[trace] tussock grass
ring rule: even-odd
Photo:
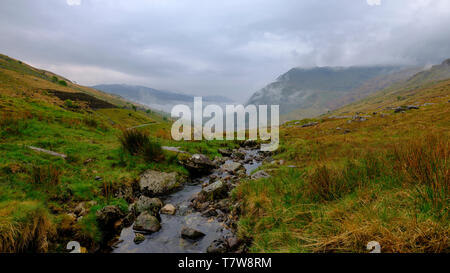
[[[298,139],[288,130],[291,139],[285,139],[281,149],[275,158],[287,159],[289,164],[297,164],[297,169],[284,168],[276,169],[269,165],[273,177],[254,181],[245,181],[236,188],[233,194],[235,198],[241,202],[242,215],[238,226],[240,236],[252,240],[251,251],[256,252],[367,252],[366,246],[369,241],[379,241],[383,252],[450,252],[450,226],[448,221],[449,197],[449,164],[448,160],[450,151],[448,131],[430,130],[421,134],[407,134],[403,137],[386,137],[398,133],[386,125],[383,138],[379,138],[379,128],[370,130],[373,137],[365,135],[364,127],[358,123],[358,132],[348,138],[320,127],[301,131]],[[332,121],[319,125],[325,127],[335,126],[336,122]],[[404,123],[398,130],[404,130]],[[368,122],[367,126],[374,126]]]
[[[131,155],[141,155],[148,161],[160,161],[165,158],[161,146],[157,141],[151,140],[148,134],[146,131],[135,129],[124,129],[119,137],[119,140],[124,150],[128,151]]]
[[[23,202],[15,201],[5,202],[0,203],[0,252],[4,253],[7,252],[46,252],[48,249],[48,237],[54,234],[55,230],[49,214],[41,204],[35,201],[25,201]]]

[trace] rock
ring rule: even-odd
[[[176,172],[167,173],[151,170],[146,170],[141,176],[139,181],[139,185],[140,191],[145,195],[150,196],[155,196],[167,194],[180,186],[180,180]]]
[[[192,228],[187,227],[183,227],[181,231],[181,237],[185,239],[197,240],[198,239],[199,239],[206,235],[205,234],[199,231]]]
[[[228,157],[232,155],[232,151],[229,149],[218,149],[218,152],[223,156],[224,156]]]
[[[238,245],[239,247],[240,241],[234,236],[228,238],[227,237],[226,242],[228,246],[228,248],[232,250],[237,249]]]
[[[161,210],[161,213],[164,214],[174,215],[176,211],[176,209],[174,205],[170,204],[166,204]]]
[[[319,124],[317,123],[319,122],[312,122],[305,124],[300,127],[306,128],[304,127],[311,127]]]
[[[218,240],[214,240],[207,249],[206,253],[226,253],[227,251],[226,242],[222,239],[216,239]]]
[[[209,174],[216,166],[213,161],[212,161],[206,156],[202,154],[194,154],[189,158],[184,160],[180,160],[180,164],[182,164],[185,168],[189,170],[190,174],[193,176],[197,176],[205,174]]]
[[[202,213],[203,218],[204,217],[208,217],[217,216],[218,213],[217,213],[216,209],[212,208],[211,208],[207,210]]]
[[[249,139],[247,140],[245,140],[242,144],[241,146],[244,147],[249,148],[253,148],[257,146],[258,145],[256,141],[257,140]]]
[[[146,211],[143,211],[137,218],[134,224],[133,229],[137,231],[149,232],[150,233],[159,231],[161,227],[159,222],[157,218]]]
[[[242,168],[243,168],[242,164],[237,162],[228,162],[221,166],[221,170],[225,172],[231,173],[233,174],[238,170]]]
[[[227,197],[228,193],[228,187],[226,183],[221,180],[220,180],[216,182],[215,182],[208,186],[203,189],[199,194],[200,200],[216,200],[221,199]]]
[[[144,235],[140,233],[136,233],[133,242],[134,240],[134,243],[138,244],[142,243],[145,239],[145,236]]]
[[[266,172],[262,170],[260,171],[258,171],[251,175],[251,179],[255,179],[254,180],[262,178],[267,178],[271,176]]]
[[[94,161],[94,159],[90,158],[89,158],[85,160],[83,164],[86,165]]]
[[[83,216],[87,214],[86,203],[84,202],[79,203],[76,207],[75,206],[74,213],[78,216]]]
[[[140,196],[137,202],[136,201],[135,212],[139,214],[145,211],[146,211],[153,215],[157,215],[163,205],[162,201],[160,199],[156,198],[151,198],[144,196]]]
[[[397,113],[401,113],[407,110],[418,109],[419,109],[419,107],[414,105],[409,105],[407,106],[402,106],[394,108],[394,112]]]
[[[238,150],[234,152],[233,151],[232,158],[237,159],[244,160],[245,158],[245,153],[241,151]]]
[[[97,218],[97,222],[98,222],[100,227],[104,230],[107,230],[114,229],[115,223],[121,219],[124,216],[121,210],[116,206],[109,205],[111,206],[106,206],[100,210],[96,213]]]

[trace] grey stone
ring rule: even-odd
[[[134,224],[133,229],[137,231],[149,232],[150,233],[159,231],[161,227],[159,222],[157,218],[146,211],[143,211],[137,218]]]
[[[166,194],[172,191],[180,186],[180,179],[175,172],[168,173],[151,170],[146,170],[141,176],[139,181],[139,185],[140,191],[144,194],[148,196],[157,196]]]
[[[185,239],[197,240],[201,238],[206,235],[203,232],[196,230],[192,228],[187,227],[183,227],[181,231],[181,237]]]

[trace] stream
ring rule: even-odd
[[[121,231],[120,238],[113,248],[113,253],[204,253],[212,242],[221,237],[233,234],[223,223],[218,221],[215,217],[203,217],[201,213],[194,210],[191,205],[191,201],[202,189],[202,184],[210,183],[210,176],[216,176],[220,178],[230,174],[221,171],[220,167],[211,174],[195,179],[191,182],[184,185],[179,191],[160,198],[166,204],[173,204],[177,209],[175,215],[161,214],[161,229],[157,232],[150,234],[144,234],[145,240],[139,244],[134,243],[135,232],[132,226],[125,228]],[[247,175],[260,166],[262,162],[255,159],[259,149],[244,149],[245,159],[241,160],[226,160],[222,165],[233,161],[242,163],[245,169]],[[183,226],[191,227],[204,233],[204,237],[196,241],[181,238],[180,233]]]

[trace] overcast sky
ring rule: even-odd
[[[421,64],[437,63],[450,56],[450,1],[444,0],[212,0],[0,0],[0,52],[38,67],[53,71],[81,84],[119,83],[138,84],[160,89],[202,95],[224,95],[239,101],[244,101],[253,93],[292,67],[367,65],[386,64]]]

